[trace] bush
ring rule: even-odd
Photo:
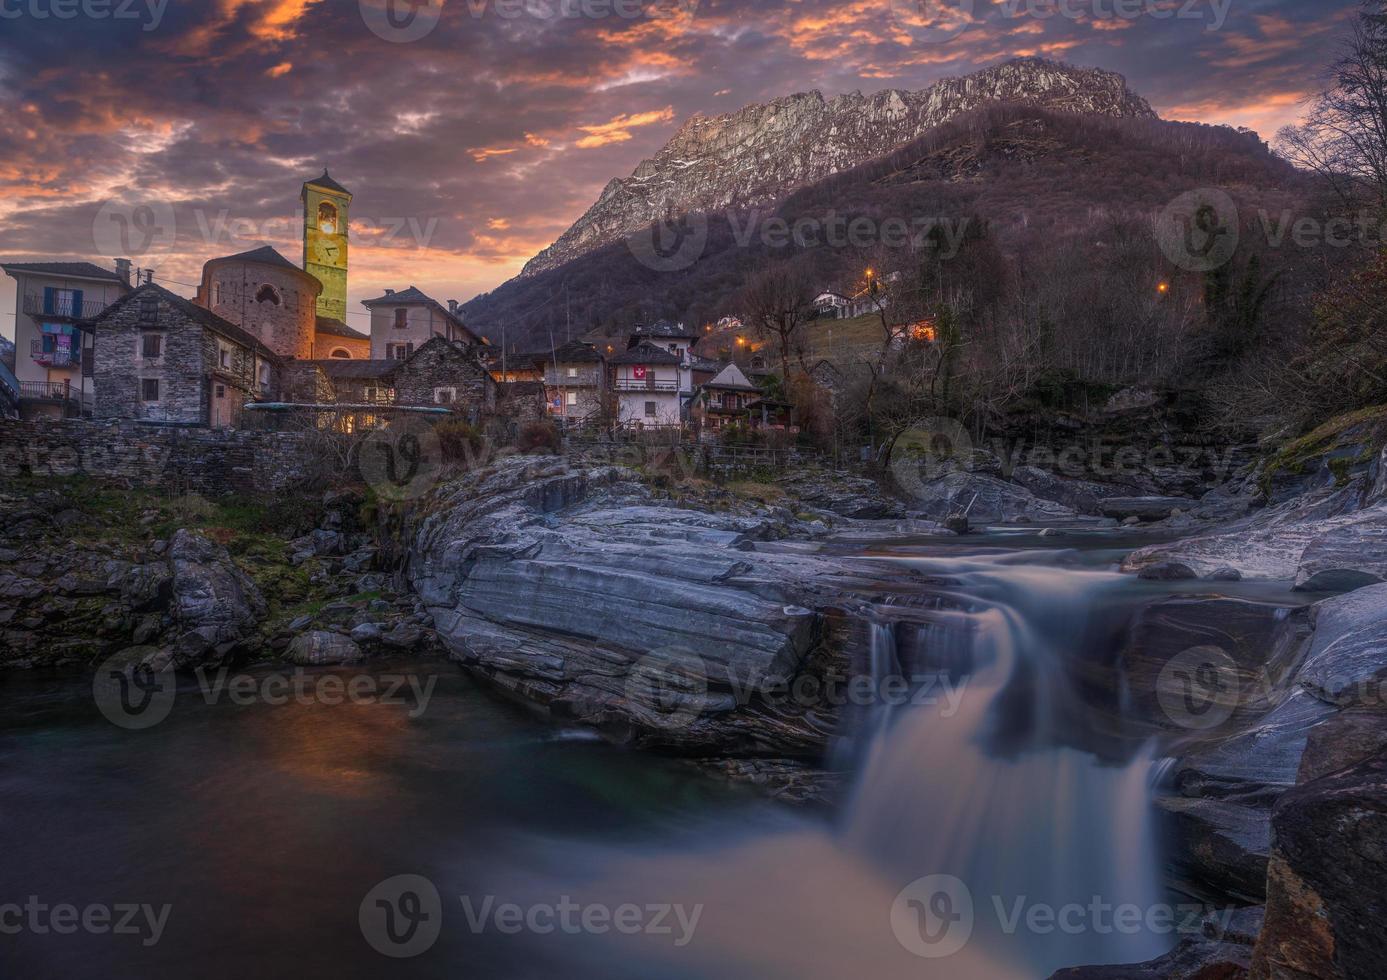
[[[465,420],[454,419],[439,423],[434,430],[439,440],[444,460],[450,462],[472,463],[480,457],[486,439],[477,428]]]
[[[562,441],[559,431],[552,423],[544,421],[535,421],[522,425],[516,440],[516,448],[522,452],[544,451],[558,454],[562,447]]]

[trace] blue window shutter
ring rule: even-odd
[[[75,317],[81,317],[83,306],[83,291],[79,289],[73,291],[72,296],[73,309],[70,314]]]
[[[44,287],[44,312],[48,314],[55,313],[54,305],[55,297],[55,291],[54,287]]]

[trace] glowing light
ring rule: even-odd
[[[1157,291],[1162,294],[1167,294],[1170,288],[1169,283],[1165,282],[1158,283]]]

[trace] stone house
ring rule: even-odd
[[[74,416],[89,413],[92,407],[92,336],[81,326],[130,291],[130,261],[117,258],[113,272],[89,262],[7,263],[0,266],[16,282],[14,391],[3,390],[6,400],[16,403],[5,407],[19,412],[23,418]]]
[[[150,282],[118,299],[93,320],[95,417],[103,419],[133,419],[170,424],[224,428],[238,428],[244,404],[277,396],[283,360],[253,335],[208,310]]]
[[[617,421],[623,425],[644,426],[677,426],[682,424],[682,409],[689,372],[681,355],[643,341],[608,359],[612,372],[611,384],[617,400]]]
[[[371,313],[370,358],[377,360],[404,360],[435,337],[481,346],[486,342],[464,325],[456,303],[451,301],[447,308],[411,285],[403,291],[387,290],[384,295],[362,302]]]
[[[317,321],[317,301],[323,287],[317,278],[296,266],[270,246],[265,246],[245,252],[213,259],[205,263],[194,303],[209,310],[222,320],[236,325],[281,357],[307,360],[314,356]]]
[[[715,431],[729,424],[738,423],[754,426],[761,420],[761,413],[754,408],[762,401],[762,391],[734,364],[728,364],[717,376],[700,386],[691,403],[690,418],[701,431]]]
[[[497,410],[497,384],[483,363],[476,347],[469,343],[455,341],[436,336],[417,349],[395,368],[389,377],[393,382],[396,405],[448,407],[475,422]]]
[[[544,398],[549,416],[571,423],[596,419],[601,415],[607,391],[606,358],[594,345],[580,341],[572,341],[556,349],[546,361],[544,368]]]

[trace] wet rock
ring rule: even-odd
[[[1122,521],[1134,517],[1144,522],[1154,522],[1171,517],[1173,512],[1190,508],[1194,503],[1191,499],[1175,497],[1145,496],[1143,497],[1110,497],[1100,501],[1099,510],[1102,515]]]
[[[298,636],[289,645],[288,656],[296,664],[307,666],[319,666],[352,663],[364,659],[364,655],[357,643],[350,638],[338,633],[322,630],[316,630]]]
[[[415,650],[422,644],[425,638],[425,630],[417,624],[402,623],[380,636],[381,642],[390,647],[402,650]]]
[[[377,641],[382,637],[381,625],[371,622],[360,624],[352,628],[350,636],[353,641],[359,644],[365,644]]]
[[[122,596],[134,611],[141,612],[166,609],[171,601],[173,576],[166,562],[153,562],[147,564],[130,566],[123,574],[119,574],[107,585],[119,589]]]
[[[1214,570],[1206,576],[1207,580],[1221,582],[1236,582],[1242,580],[1242,574],[1237,569],[1225,566]]]
[[[1131,489],[1087,480],[1070,478],[1033,466],[1018,466],[1011,472],[1011,479],[1037,496],[1066,506],[1081,514],[1096,515],[1100,513],[1100,502],[1108,498],[1130,496]]]
[[[1246,945],[1195,937],[1184,939],[1171,953],[1146,963],[1120,966],[1101,966],[1069,968],[1055,972],[1049,980],[1242,980],[1248,976],[1252,961],[1252,949]]]
[[[1381,926],[1387,914],[1387,756],[1379,755],[1353,766],[1289,790],[1277,804],[1273,818],[1274,845],[1269,870],[1266,921],[1256,951],[1252,974],[1257,979],[1312,977],[1345,980],[1387,976],[1387,945]]]
[[[973,524],[1036,523],[1059,523],[1074,521],[1078,516],[1071,507],[1038,497],[1026,488],[989,475],[971,472],[954,472],[928,483],[922,483],[916,490],[912,505],[926,518],[942,521],[955,514],[964,514]]]
[[[266,604],[257,587],[232,561],[226,549],[200,534],[186,529],[175,533],[169,550],[171,571],[172,613],[187,630],[211,629],[217,642],[234,641],[249,633],[266,614]]]
[[[1164,581],[1190,580],[1198,577],[1192,568],[1180,562],[1169,561],[1155,563],[1142,568],[1138,574],[1140,578],[1147,580]]]

